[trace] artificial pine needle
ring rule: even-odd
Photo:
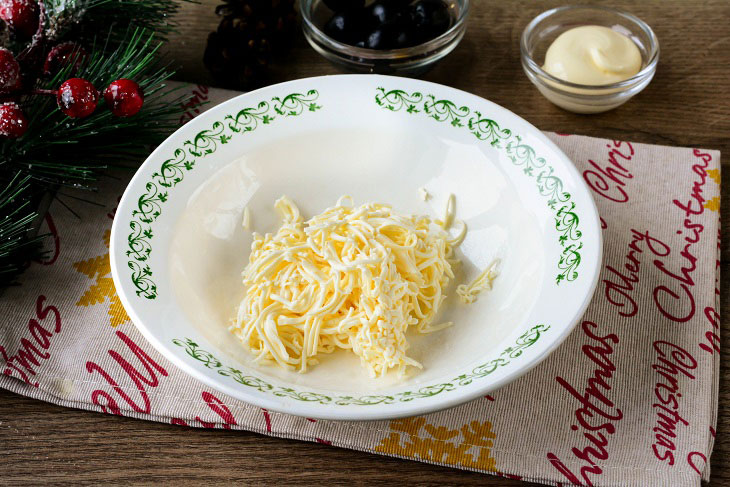
[[[140,163],[149,151],[177,126],[177,116],[184,98],[165,85],[165,81],[173,74],[168,65],[160,61],[160,49],[165,38],[174,28],[171,18],[179,7],[175,0],[44,0],[47,17],[46,32],[54,43],[72,41],[82,46],[87,55],[78,67],[70,63],[50,78],[40,78],[34,88],[40,90],[57,90],[61,83],[72,77],[86,78],[101,92],[114,80],[125,78],[134,80],[141,88],[145,98],[141,111],[130,118],[115,117],[106,107],[103,98],[93,114],[83,119],[71,119],[57,108],[54,96],[25,95],[20,102],[28,120],[28,131],[19,139],[0,139],[0,287],[10,284],[29,261],[42,253],[42,236],[33,236],[38,220],[37,208],[44,194],[65,187],[90,189],[101,172],[111,167],[125,167],[123,162]],[[76,214],[66,203],[56,198],[63,205]]]

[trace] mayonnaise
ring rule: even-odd
[[[642,64],[641,54],[635,43],[627,37],[607,27],[592,25],[587,25],[574,28],[562,33],[548,48],[543,69],[554,76],[569,82],[586,85],[605,85],[625,80],[639,72]]]

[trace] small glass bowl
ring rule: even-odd
[[[595,6],[566,6],[549,10],[535,17],[524,29],[520,42],[522,66],[529,79],[547,99],[564,109],[578,113],[600,113],[616,108],[644,89],[652,79],[655,73],[659,57],[659,45],[657,37],[647,24],[632,14],[612,8]],[[604,26],[629,37],[638,47],[642,57],[642,69],[632,77],[620,82],[595,86],[572,83],[555,77],[543,70],[538,60],[544,60],[547,49],[557,37],[565,31],[583,25],[595,25]]]
[[[342,43],[326,35],[323,31],[324,26],[333,12],[327,8],[321,0],[300,0],[303,31],[306,38],[313,48],[332,63],[349,71],[363,73],[393,74],[411,76],[421,75],[454,49],[462,39],[466,29],[466,20],[469,9],[469,0],[445,0],[452,12],[454,22],[447,32],[422,44],[410,47],[388,50],[376,50],[357,47]]]

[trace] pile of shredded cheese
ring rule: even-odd
[[[448,323],[433,325],[432,321],[445,297],[444,290],[453,278],[453,248],[463,240],[467,228],[463,223],[458,237],[452,239],[446,230],[454,220],[454,200],[451,196],[443,222],[426,217],[397,214],[389,205],[370,203],[355,207],[350,197],[342,197],[335,205],[305,222],[294,203],[284,195],[274,204],[284,221],[276,234],[254,235],[249,263],[242,274],[246,292],[230,330],[262,361],[274,361],[281,366],[302,371],[317,363],[317,355],[341,349],[352,349],[372,376],[381,376],[392,369],[402,374],[408,366],[422,366],[407,355],[406,333],[410,326],[423,334],[452,325]]]

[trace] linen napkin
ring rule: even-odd
[[[224,395],[188,377],[159,355],[133,327],[115,292],[109,265],[109,236],[116,205],[131,175],[101,180],[95,206],[72,199],[91,195],[64,190],[50,208],[40,231],[52,233],[48,258],[30,265],[19,285],[3,291],[0,304],[0,388],[60,405],[194,427],[242,429],[557,485],[697,485],[708,478],[716,424],[719,357],[719,266],[720,153],[712,150],[666,147],[578,136],[547,133],[578,166],[599,207],[604,238],[604,261],[596,294],[583,319],[564,344],[543,363],[518,380],[483,398],[434,414],[390,421],[360,422],[317,421],[262,410]],[[186,84],[193,98],[179,109],[181,123],[237,93]]]

